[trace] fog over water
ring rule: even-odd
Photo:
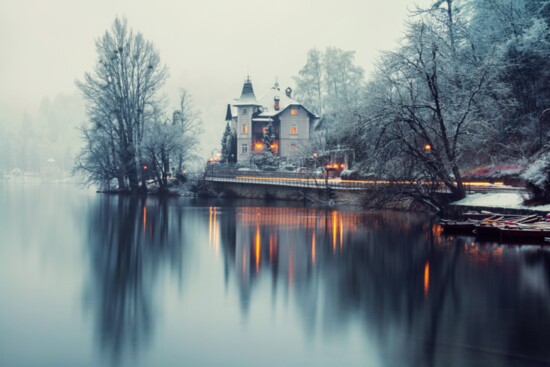
[[[330,1],[263,1],[245,0],[231,1],[195,0],[180,2],[164,1],[76,1],[64,0],[42,1],[16,1],[0,0],[0,45],[3,51],[0,62],[0,130],[14,130],[27,120],[35,127],[49,124],[43,105],[61,99],[66,101],[55,106],[55,112],[73,110],[55,130],[70,130],[64,135],[62,143],[74,154],[73,142],[78,135],[73,129],[86,117],[74,81],[93,69],[96,59],[94,41],[110,27],[116,16],[127,17],[130,27],[139,31],[158,48],[162,59],[170,69],[170,77],[163,91],[174,106],[177,102],[178,89],[184,87],[191,93],[204,119],[205,131],[201,139],[203,157],[218,145],[223,129],[226,103],[239,96],[244,78],[249,73],[259,96],[274,83],[276,76],[282,86],[292,85],[292,78],[305,63],[307,50],[315,47],[322,49],[329,46],[356,51],[356,62],[369,73],[380,50],[392,49],[402,34],[404,21],[416,2],[410,0]]]

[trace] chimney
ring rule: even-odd
[[[291,97],[292,91],[293,90],[289,87],[287,87],[285,91],[286,95],[289,98],[293,98]]]
[[[275,96],[274,99],[274,110],[277,111],[280,109],[280,98],[277,96]]]

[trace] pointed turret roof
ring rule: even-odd
[[[231,106],[229,103],[227,106],[226,116],[225,121],[231,121],[232,119],[232,115]]]
[[[234,106],[260,106],[255,96],[252,84],[248,75],[246,80],[245,80],[240,98],[234,104]]]

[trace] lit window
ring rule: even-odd
[[[294,116],[298,115],[298,109],[291,109],[290,113],[292,113],[290,114]]]
[[[262,129],[262,133],[264,134],[267,133],[267,127],[263,127]]]
[[[247,124],[243,124],[242,127],[242,134],[248,134],[248,126]]]
[[[246,108],[241,111],[243,111],[242,114],[245,115],[247,114],[247,109]]]
[[[290,131],[290,135],[296,135],[298,134],[297,127],[297,126],[293,124],[292,126],[291,124]]]
[[[248,145],[246,144],[242,144],[241,151],[242,154],[247,154],[248,152]]]

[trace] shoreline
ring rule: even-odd
[[[477,211],[488,211],[503,214],[536,214],[546,216],[547,213],[550,213],[550,204],[534,206],[528,206],[523,204],[524,196],[521,192],[512,192],[508,193],[483,193],[469,194],[465,199],[450,203],[443,211],[444,215],[456,216],[461,214],[466,211],[472,210]]]

